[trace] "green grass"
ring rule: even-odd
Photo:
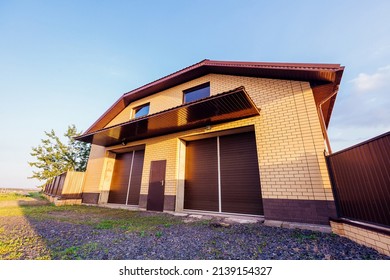
[[[37,247],[37,244],[43,243],[39,236],[19,236],[14,234],[4,240],[0,240],[0,260],[9,260],[24,259],[24,253],[23,248],[28,247]],[[38,246],[40,249],[40,253],[37,259],[50,259],[50,256],[43,246]],[[0,232],[0,237],[2,234]]]
[[[119,215],[114,217],[110,217],[110,219],[103,219],[99,221],[88,221],[82,222],[92,226],[96,229],[122,229],[128,232],[135,232],[144,233],[147,231],[152,231],[157,229],[160,227],[169,227],[175,224],[181,223],[181,220],[164,214],[153,216],[145,216],[138,212],[131,212],[129,213],[119,213],[125,215]]]
[[[9,191],[9,192],[4,193],[0,193],[0,201],[12,201],[25,200],[29,201],[34,200],[44,200],[45,198],[41,192],[36,191],[32,191],[27,194],[25,194],[18,192]]]
[[[3,204],[0,208],[0,219],[10,218],[10,219],[23,217],[28,221],[47,221],[52,220],[65,223],[77,225],[87,225],[92,227],[97,232],[107,230],[118,230],[130,233],[134,232],[142,236],[154,236],[158,238],[163,237],[163,229],[182,223],[182,219],[171,215],[162,213],[158,214],[156,213],[152,214],[144,211],[132,211],[80,205],[76,206],[54,206],[53,204],[37,205],[20,205],[15,204]],[[108,248],[103,248],[99,243],[72,244],[66,248],[62,247],[54,248],[50,244],[55,244],[54,240],[44,240],[35,232],[33,228],[29,229],[28,223],[22,226],[28,226],[22,230],[7,227],[0,224],[0,259],[29,259],[32,255],[26,255],[24,248],[37,248],[37,254],[32,257],[36,259],[84,259],[93,252],[108,252]],[[13,193],[1,194],[2,201],[14,201],[30,199],[45,199],[38,193],[24,195]],[[24,235],[27,230],[28,236]]]
[[[45,200],[46,199],[42,193],[40,192],[28,192],[30,193],[26,196],[28,197],[41,200]]]
[[[7,192],[9,193],[0,193],[0,201],[14,201],[19,200],[25,198],[27,198],[28,197],[24,195],[19,193],[11,192]]]
[[[318,233],[312,232],[304,232],[300,230],[297,229],[292,232],[292,237],[296,239],[301,242],[303,242],[305,240],[314,240],[318,239]]]
[[[26,206],[8,207],[0,208],[0,217],[10,217],[23,216],[39,220],[54,220],[74,224],[82,224],[89,225],[98,230],[113,229],[121,229],[130,232],[138,232],[154,230],[159,227],[169,227],[175,224],[180,224],[182,220],[167,214],[151,215],[144,215],[144,212],[131,211],[119,209],[111,209],[98,207],[84,206],[65,206],[43,205],[41,206]]]

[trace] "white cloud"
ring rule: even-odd
[[[339,150],[368,139],[379,135],[390,130],[390,100],[389,96],[390,82],[390,65],[379,68],[373,73],[361,73],[351,80],[341,88],[334,109],[328,132],[329,134],[333,151]]]
[[[356,91],[361,93],[378,90],[385,88],[385,87],[390,88],[390,65],[386,65],[388,66],[378,68],[376,72],[372,74],[360,73],[357,77],[357,78],[351,80],[351,81],[354,85]]]

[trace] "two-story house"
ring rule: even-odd
[[[275,220],[310,223],[328,224],[328,218],[336,215],[334,200],[324,154],[330,152],[327,129],[344,68],[338,64],[278,63],[246,62],[204,60],[124,94],[82,135],[77,140],[93,143],[83,188],[83,202],[98,204],[114,203],[156,211],[193,211],[264,216],[265,220]]]

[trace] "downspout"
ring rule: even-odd
[[[326,125],[322,109],[322,105],[329,101],[332,98],[337,94],[338,90],[338,85],[336,89],[330,96],[327,97],[319,103],[319,105],[317,109],[320,116],[320,121],[323,132],[324,138],[325,138],[326,148],[327,151],[325,152],[328,154],[332,154],[332,152],[328,135],[326,127]]]

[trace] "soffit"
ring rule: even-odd
[[[289,63],[276,63],[254,62],[215,61],[215,60],[204,60],[195,64],[126,93],[122,96],[85,132],[88,133],[104,128],[107,124],[129,104],[134,101],[183,83],[211,73],[229,75],[292,80],[309,82],[313,85],[318,85],[331,84],[334,89],[337,88],[340,83],[344,68],[338,64]],[[325,115],[330,115],[332,110],[332,105],[329,110]]]
[[[243,87],[236,89],[182,105],[174,108],[150,115],[142,117],[117,125],[82,135],[74,139],[102,146],[111,146],[143,139],[177,132],[240,119],[257,115],[259,114],[259,110],[250,98]]]

